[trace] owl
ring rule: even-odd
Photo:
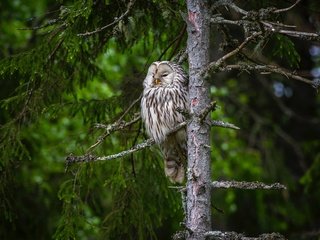
[[[186,129],[184,128],[174,133],[168,134],[174,127],[185,120],[185,116],[178,110],[181,109],[187,111],[188,109],[188,78],[182,67],[172,62],[166,61],[158,61],[151,64],[146,77],[143,82],[143,86],[144,88],[141,103],[141,116],[145,126],[148,135],[154,139],[157,144],[159,144],[164,158],[164,164],[165,174],[172,183],[181,183],[184,181],[185,171],[185,166],[187,159],[187,138]]]

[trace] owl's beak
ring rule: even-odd
[[[158,79],[154,79],[154,83],[155,85],[159,85],[161,82],[161,80],[157,78]]]

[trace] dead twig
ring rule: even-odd
[[[99,137],[96,143],[91,146],[87,149],[87,152],[89,152],[94,148],[101,144],[111,133],[124,129],[132,125],[141,119],[140,115],[138,116],[135,117],[135,118],[128,122],[123,121],[119,120],[112,124],[107,125],[101,124],[96,124],[96,127],[99,128],[105,128],[106,130],[104,134]]]
[[[81,33],[77,34],[77,36],[87,36],[95,34],[104,30],[111,26],[112,26],[119,22],[129,13],[131,9],[134,4],[134,2],[136,1],[132,0],[128,3],[126,11],[120,16],[115,18],[116,19],[112,22],[108,24],[93,31],[89,32]]]
[[[257,71],[264,74],[269,73],[277,73],[282,75],[288,78],[291,78],[308,84],[312,86],[317,89],[320,85],[320,83],[315,80],[311,80],[307,79],[285,69],[272,65],[268,65],[248,64],[243,64],[239,63],[241,64],[235,64],[223,66],[220,66],[218,69],[221,71],[239,70],[242,71]]]
[[[230,52],[226,54],[217,60],[213,62],[211,62],[208,66],[201,70],[199,74],[202,75],[208,74],[211,71],[218,68],[228,59],[240,52],[242,48],[244,48],[250,41],[259,36],[263,34],[262,33],[260,30],[260,32],[256,32],[251,35],[244,40],[239,46]]]
[[[289,7],[281,9],[278,9],[273,12],[275,13],[280,13],[288,11],[295,7],[301,0],[297,0],[294,4]]]

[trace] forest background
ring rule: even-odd
[[[149,65],[156,60],[171,60],[185,50],[187,37],[183,15],[186,10],[185,1],[54,1],[50,0],[28,1],[14,0],[0,3],[0,183],[0,239],[169,239],[180,227],[183,217],[180,194],[164,176],[161,155],[155,146],[143,150],[120,159],[71,165],[66,169],[65,160],[69,154],[82,155],[106,132],[96,123],[107,124],[114,123],[141,94],[143,78]],[[215,190],[212,195],[213,229],[243,232],[249,235],[258,235],[264,232],[279,232],[291,239],[318,239],[320,234],[320,98],[316,89],[309,85],[281,75],[268,72],[240,71],[222,71],[209,77],[211,98],[217,102],[218,108],[210,114],[212,119],[230,122],[242,129],[237,131],[214,127],[212,131],[212,180],[262,181],[268,183],[279,182],[287,186],[287,191],[271,191]],[[245,53],[257,56],[259,60],[285,68],[315,82],[320,76],[320,42],[273,33],[267,38],[250,45],[239,59],[246,63]],[[296,27],[299,31],[320,32],[320,3],[311,1],[302,1],[294,8],[276,16],[277,20]],[[148,138],[139,120],[122,131],[113,133],[92,150],[96,155],[105,156],[125,150]],[[240,28],[212,24],[210,57],[213,61],[230,50],[230,39],[237,43],[244,39]],[[273,6],[281,9],[292,5],[294,1],[233,1],[247,11]],[[135,104],[122,120],[131,121],[139,111],[139,104]],[[212,9],[213,14],[226,14],[232,18],[238,15],[227,8]],[[182,64],[187,71],[187,60]]]

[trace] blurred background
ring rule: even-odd
[[[96,123],[109,124],[115,122],[141,94],[143,80],[149,65],[156,60],[171,60],[185,49],[187,34],[181,12],[186,12],[185,1],[121,1],[105,1],[2,0],[0,4],[0,222],[0,239],[170,239],[175,232],[182,229],[183,215],[180,192],[173,188],[164,175],[161,155],[156,146],[120,159],[72,165],[66,168],[65,159],[70,153],[83,156],[106,130],[94,128]],[[241,127],[239,131],[214,127],[212,131],[212,180],[262,181],[266,183],[280,182],[288,187],[287,191],[235,190],[214,190],[212,197],[212,221],[214,230],[236,231],[253,237],[265,232],[278,232],[290,239],[320,239],[320,98],[317,90],[306,84],[277,74],[240,71],[216,73],[209,78],[211,97],[220,106],[211,115],[212,119],[226,121]],[[286,36],[275,33],[260,41],[250,44],[243,53],[231,61],[246,63],[252,57],[260,63],[280,66],[311,80],[320,79],[320,43]],[[304,0],[290,11],[274,16],[272,20],[295,26],[297,31],[320,32],[320,5],[318,1]],[[125,130],[111,134],[91,153],[104,156],[125,150],[146,139],[142,124],[139,120]],[[243,32],[239,26],[212,25],[210,57],[214,61],[233,48],[231,42],[243,42]],[[268,7],[287,8],[295,1],[233,1],[245,10],[254,10]],[[238,19],[238,14],[226,9],[213,9],[213,14],[220,14],[229,19]],[[139,110],[139,103],[133,106],[123,120],[130,121]],[[188,69],[187,60],[182,65]]]

